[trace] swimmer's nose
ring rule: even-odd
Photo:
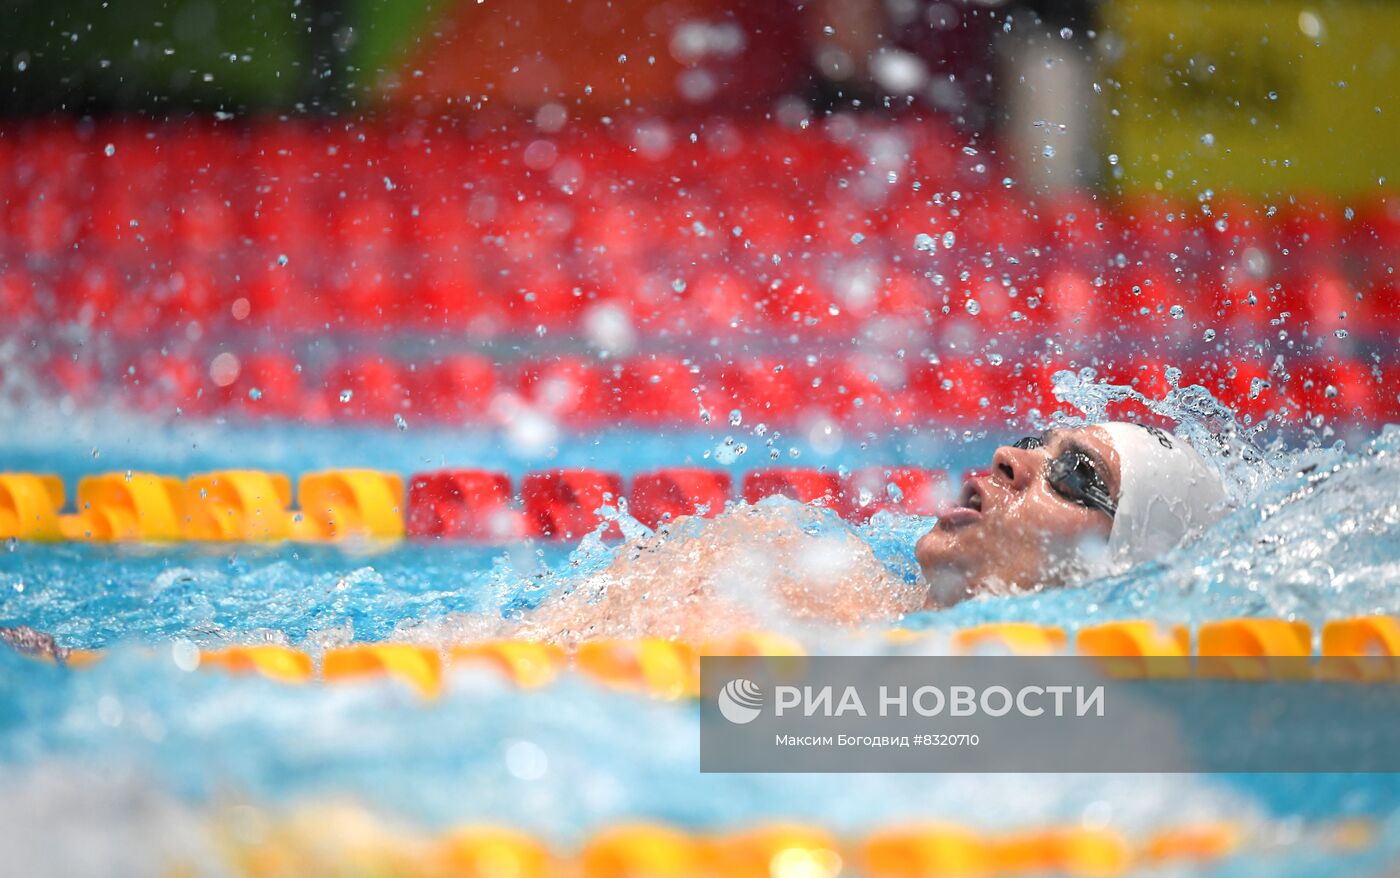
[[[1010,446],[1000,446],[993,455],[992,478],[1017,491],[1021,491],[1030,487],[1044,452],[1038,449],[1023,449]]]

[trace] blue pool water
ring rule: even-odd
[[[478,820],[512,824],[567,842],[617,820],[652,819],[698,828],[738,827],[759,818],[793,818],[849,833],[926,816],[991,829],[1057,823],[1113,826],[1129,833],[1206,818],[1233,819],[1287,835],[1297,824],[1362,814],[1383,822],[1380,843],[1346,859],[1306,844],[1291,846],[1287,858],[1239,857],[1213,874],[1376,874],[1400,848],[1400,778],[1389,776],[863,776],[853,782],[820,776],[698,775],[695,707],[609,692],[574,676],[541,691],[523,692],[471,672],[454,675],[443,698],[428,703],[391,681],[351,686],[288,687],[259,679],[186,671],[180,657],[190,644],[283,641],[311,648],[387,637],[457,613],[498,617],[577,581],[606,562],[610,550],[591,542],[490,548],[431,544],[199,546],[0,545],[0,625],[27,624],[53,632],[64,645],[111,649],[108,660],[76,673],[0,653],[0,779],[28,804],[0,806],[0,817],[37,844],[123,819],[137,831],[200,844],[197,816],[236,802],[283,810],[345,800],[387,819],[435,830]],[[1133,572],[1060,592],[971,600],[948,611],[915,614],[902,624],[935,629],[1002,619],[1077,626],[1123,617],[1187,622],[1246,615],[1286,616],[1311,622],[1364,613],[1400,613],[1400,430],[1391,429],[1338,448],[1270,452],[1267,473],[1241,483],[1241,508],[1195,544]],[[665,465],[706,462],[730,431],[567,436],[524,454],[491,434],[216,424],[178,429],[125,418],[64,417],[56,412],[3,439],[0,468],[82,473],[130,468],[184,474],[222,466],[258,466],[294,473],[327,466],[371,466],[405,472],[457,464],[516,472],[548,466],[625,467],[624,474]],[[787,440],[805,466],[905,462],[961,470],[986,460],[994,438],[929,432],[868,441],[847,437],[840,447]],[[883,515],[858,531],[881,561],[906,580],[915,577],[909,549],[929,520]],[[850,637],[808,631],[808,648],[851,650]],[[732,465],[739,470],[769,463],[761,442]]]

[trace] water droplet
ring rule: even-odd
[[[1170,309],[1170,315],[1175,319],[1182,319],[1185,315],[1184,308],[1180,305],[1173,305]]]
[[[729,422],[731,426],[740,426],[742,423],[742,412],[738,409],[733,409],[729,415]]]
[[[1211,133],[1207,132],[1201,136],[1200,141],[1203,145],[1209,146],[1213,146],[1215,142],[1215,136]]]
[[[397,428],[401,432],[406,431],[408,427],[407,422],[401,414],[395,413],[394,418],[394,422]]]
[[[673,280],[671,285],[674,291],[678,293],[683,293],[687,287],[686,281],[680,278]]]
[[[857,232],[852,235],[850,240],[852,244],[858,245],[865,240],[865,236],[861,233]]]
[[[115,145],[112,143],[108,143],[104,149],[104,153],[106,156],[111,157],[115,155],[116,149]]]
[[[1053,158],[1056,154],[1055,148],[1051,145],[1048,144],[1043,147],[1042,152],[1043,157],[1049,158]]]
[[[1060,37],[1065,40],[1070,40],[1073,36],[1073,30],[1068,27],[1062,27],[1059,32]]]
[[[942,244],[945,249],[951,249],[954,247],[956,239],[953,231],[946,231],[942,237]]]
[[[1345,339],[1349,336],[1348,330],[1344,329],[1337,329],[1334,333],[1335,337],[1339,339]]]
[[[980,305],[976,299],[968,299],[965,306],[967,313],[973,316],[980,314]]]
[[[277,262],[279,266],[284,267],[289,263],[289,257],[285,254],[280,254],[277,258]]]
[[[339,395],[339,400],[342,404],[349,403],[353,397],[353,391],[349,389],[343,389]]]
[[[253,387],[248,392],[248,397],[255,402],[261,400],[263,394],[259,388]]]
[[[925,233],[919,233],[916,237],[914,243],[915,250],[926,252],[933,252],[936,248],[936,242],[933,237]]]
[[[1216,337],[1216,331],[1213,329],[1207,329],[1203,334],[1203,339],[1208,342],[1213,341]]]

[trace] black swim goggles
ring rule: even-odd
[[[1093,458],[1078,449],[1068,448],[1049,461],[1045,480],[1055,492],[1067,500],[1090,509],[1102,511],[1111,518],[1115,516],[1116,506],[1111,497],[1106,482],[1100,474]],[[1029,435],[1015,442],[1014,447],[1021,449],[1032,449],[1044,447],[1044,440]]]

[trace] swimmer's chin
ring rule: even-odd
[[[932,571],[925,569],[922,577],[926,590],[922,609],[941,609],[950,607],[972,596],[972,591],[968,579],[964,573],[946,567]]]

